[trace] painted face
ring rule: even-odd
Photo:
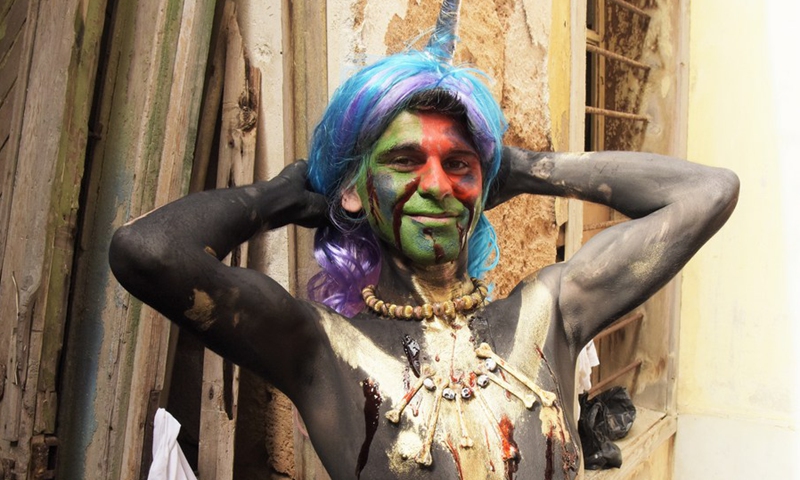
[[[456,260],[462,252],[482,210],[482,173],[479,157],[464,126],[450,117],[434,112],[405,112],[399,114],[389,125],[377,142],[356,183],[359,205],[365,209],[369,221],[381,239],[413,261],[423,265],[433,265]]]

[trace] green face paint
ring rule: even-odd
[[[452,118],[433,112],[401,112],[390,124],[376,143],[356,183],[356,189],[371,225],[380,239],[413,261],[422,265],[434,265],[453,261],[466,251],[466,243],[482,210],[482,174],[479,157],[464,127]]]

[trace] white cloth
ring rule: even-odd
[[[599,360],[594,342],[590,341],[581,351],[578,358],[578,375],[577,373],[578,389],[579,393],[587,391],[591,388],[591,376],[592,368],[599,365]]]
[[[177,437],[180,429],[180,423],[163,408],[159,408],[155,415],[152,453],[153,459],[148,476],[148,480],[197,480],[177,441]]]

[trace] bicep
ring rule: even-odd
[[[564,265],[560,282],[559,306],[567,331],[577,344],[583,345],[611,323],[646,300],[671,279],[721,225],[709,212],[708,205],[701,207],[689,200],[670,204],[644,217],[610,227],[592,238]]]

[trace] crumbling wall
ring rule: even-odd
[[[626,112],[645,115],[650,118],[647,122],[610,118],[606,119],[605,146],[607,150],[629,150],[681,155],[681,152],[673,152],[673,143],[677,134],[676,107],[680,104],[678,96],[678,76],[676,58],[678,47],[676,40],[680,11],[673,0],[647,0],[643,6],[650,17],[645,17],[620,7],[612,2],[606,3],[608,49],[649,66],[647,70],[614,61],[607,61],[605,92],[606,108]]]

